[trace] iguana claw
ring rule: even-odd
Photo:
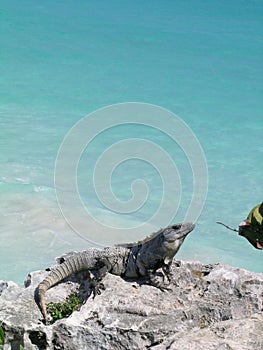
[[[99,295],[101,294],[101,290],[105,290],[106,289],[103,283],[101,282],[97,283],[99,282],[92,281],[90,284],[91,294],[93,294],[93,299],[97,296],[95,295]]]

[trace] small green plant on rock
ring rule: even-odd
[[[4,340],[4,335],[5,337],[4,331],[1,325],[0,327],[0,350],[2,349],[2,347]]]
[[[75,311],[79,310],[82,304],[81,300],[76,295],[72,294],[73,295],[68,296],[64,303],[49,303],[47,306],[47,310],[50,315],[53,319],[49,322],[53,324],[56,320],[61,319],[68,317]]]

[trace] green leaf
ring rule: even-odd
[[[81,300],[75,295],[73,294],[66,299],[64,303],[49,303],[47,306],[47,310],[50,315],[51,315],[52,319],[51,323],[54,323],[56,320],[61,319],[69,316],[73,313],[71,312],[78,310],[82,304]]]
[[[5,336],[3,328],[0,326],[0,345],[4,344],[3,343],[4,337]]]

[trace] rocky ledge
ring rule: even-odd
[[[46,272],[34,272],[29,274],[24,287],[19,287],[15,283],[0,281],[0,326],[4,335],[4,342],[2,346],[4,350],[17,350],[22,346],[25,350],[38,349],[66,349],[70,350],[95,349],[145,349],[162,350],[166,349],[187,350],[242,350],[263,349],[263,275],[224,265],[204,265],[198,262],[175,261],[172,268],[173,276],[169,291],[164,292],[141,281],[126,281],[119,277],[108,275],[104,281],[105,290],[94,298],[89,298],[83,306],[69,317],[57,321],[51,325],[45,325],[34,297],[36,287],[46,274]],[[47,292],[47,302],[63,300],[75,289],[79,287],[83,277],[79,274],[77,279],[65,281]]]

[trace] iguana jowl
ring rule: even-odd
[[[83,252],[77,253],[53,269],[45,279],[39,284],[38,289],[39,302],[44,317],[47,322],[48,316],[45,303],[45,294],[47,290],[67,277],[79,272],[87,270],[94,274],[93,283],[95,296],[96,287],[106,274],[109,273],[126,278],[138,278],[143,277],[148,279],[151,284],[163,290],[165,286],[157,277],[156,271],[161,267],[169,282],[170,280],[170,268],[173,258],[182,244],[185,238],[196,226],[192,223],[179,223],[159,230],[143,240],[136,243],[126,244],[122,244],[102,249],[91,248]]]

